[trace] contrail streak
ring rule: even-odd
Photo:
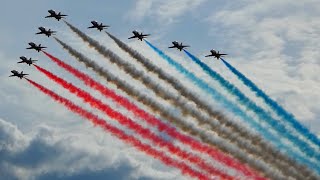
[[[296,146],[300,149],[300,151],[304,153],[311,158],[319,159],[319,154],[307,143],[303,140],[299,138],[299,135],[293,135],[292,131],[288,130],[283,124],[282,122],[275,119],[270,116],[267,112],[252,101],[247,97],[236,87],[204,63],[202,62],[196,57],[187,51],[185,50],[183,51],[197,64],[212,78],[218,82],[227,92],[235,96],[240,103],[245,106],[250,110],[251,110],[262,120],[268,123],[269,126],[276,130],[279,136],[284,136]],[[320,169],[320,167],[318,167],[307,158],[301,156],[297,159],[311,167],[315,168]],[[292,158],[298,157],[297,153],[291,153],[289,150],[293,148],[288,147],[286,151],[288,151]]]
[[[161,88],[158,84],[153,81],[141,71],[136,70],[132,65],[127,63],[124,61],[118,56],[111,51],[102,46],[96,41],[87,36],[79,30],[73,26],[67,23],[68,26],[80,37],[86,42],[90,44],[90,47],[92,47],[96,49],[99,53],[108,59],[113,63],[117,64],[123,70],[134,78],[141,81],[144,85],[150,89],[151,89],[159,96],[166,100],[171,99],[170,103],[171,102],[175,103],[178,102],[177,100],[181,100],[179,101],[181,102],[177,105],[184,106],[188,103],[182,101],[181,98],[173,96],[167,92],[164,88]],[[292,171],[291,173],[287,173],[287,175],[292,175]],[[270,158],[264,158],[269,161],[270,161]],[[211,127],[213,127],[213,123],[210,123]],[[285,168],[281,168],[282,170],[287,169]],[[208,120],[207,122],[213,122],[209,120]],[[194,112],[199,112],[195,110],[194,110]],[[203,115],[201,119],[204,119]],[[221,128],[217,128],[215,129],[219,129]],[[190,107],[189,110],[190,112]]]
[[[134,88],[111,74],[107,71],[102,68],[97,64],[91,60],[87,58],[64,43],[60,40],[56,38],[57,42],[58,42],[72,55],[79,61],[85,63],[86,66],[91,68],[100,75],[110,82],[114,83],[117,87],[144,104],[151,108],[153,111],[158,113],[164,117],[184,131],[185,131],[192,135],[199,137],[202,141],[212,145],[216,146],[223,151],[230,154],[235,157],[239,159],[242,163],[248,163],[252,167],[266,174],[273,179],[279,178],[280,174],[276,171],[268,166],[264,163],[256,160],[257,159],[247,155],[247,154],[242,151],[232,148],[230,146],[228,142],[223,140],[218,140],[211,137],[205,132],[185,122],[185,121],[175,117],[162,107],[162,105],[144,96],[138,91]],[[233,140],[240,136],[232,136],[231,140],[236,143],[241,144],[245,141]],[[225,130],[222,128],[214,127],[218,130]]]
[[[217,176],[223,179],[232,179],[232,177],[218,170],[207,163],[201,158],[191,153],[187,152],[167,141],[162,138],[154,133],[149,129],[145,128],[119,112],[114,110],[109,106],[101,101],[95,98],[85,91],[79,88],[57,76],[41,67],[36,65],[34,65],[39,71],[58,84],[66,89],[71,93],[75,94],[85,102],[89,104],[94,108],[98,109],[111,118],[117,120],[121,124],[131,129],[141,136],[141,137],[145,138],[149,140],[160,147],[166,149],[171,153],[179,157],[184,160],[188,161],[196,165],[201,169],[205,171],[210,175]]]
[[[228,62],[221,58],[222,61],[228,69],[238,77],[238,79],[242,81],[242,83],[249,87],[251,91],[255,92],[256,96],[262,98],[265,103],[279,116],[293,127],[294,129],[302,134],[313,143],[319,147],[320,147],[320,141],[318,137],[309,131],[309,129],[300,124],[298,120],[296,120],[294,116],[283,108],[282,106],[272,99],[262,90],[254,83],[243,74],[230,64]]]
[[[188,93],[186,89],[181,85],[179,81],[173,78],[166,74],[159,68],[150,63],[151,61],[147,59],[136,51],[132,49],[124,43],[110,33],[106,32],[116,43],[119,47],[128,53],[134,58],[140,62],[145,68],[151,72],[158,74],[158,78],[159,77],[164,80],[170,84],[177,90],[183,94],[187,94],[187,96],[186,96],[189,100],[194,101],[197,105],[202,104],[203,104],[200,100],[195,97],[191,97],[194,95],[192,93]],[[273,155],[265,158],[264,159],[268,160],[272,160],[275,156],[279,157],[275,159],[280,159],[286,162],[287,162],[287,166],[291,166],[294,162],[271,148],[270,146],[264,143],[261,143],[258,141],[254,141],[254,142],[259,144],[260,143],[260,147],[263,147],[259,150],[262,152],[263,156],[265,155],[265,149],[270,149],[269,153]],[[198,108],[201,108],[206,107],[207,112],[210,114],[211,109],[208,109],[211,107],[204,105]],[[232,127],[233,130],[236,125],[234,125],[229,121],[224,120],[221,122],[226,122],[232,124],[228,127]],[[297,171],[301,171],[301,169],[307,169],[296,165],[296,167]],[[194,116],[197,118],[202,118],[204,117],[198,116]],[[288,171],[287,173],[291,174],[293,173]],[[240,143],[240,140],[236,141]],[[240,128],[239,128],[237,129],[244,130]],[[305,174],[309,174],[311,173],[307,173]]]
[[[104,120],[100,118],[88,111],[87,111],[79,106],[75,105],[74,103],[67,99],[62,97],[50,90],[35,82],[31,80],[27,79],[33,86],[56,101],[64,105],[68,109],[73,112],[88,120],[94,124],[101,127],[101,128],[115,136],[120,139],[126,143],[131,145],[152,157],[157,159],[161,161],[165,164],[179,169],[184,174],[196,178],[200,180],[205,179],[209,179],[208,177],[197,171],[196,171],[182,161],[178,161],[168,156],[164,153],[153,148],[149,145],[141,142],[133,136],[128,135],[121,130],[109,124]]]
[[[168,56],[166,55],[160,50],[154,46],[149,42],[145,40],[146,43],[157,53],[165,60],[177,70],[185,76],[203,90],[210,94],[213,98],[222,103],[226,109],[229,109],[234,113],[239,116],[253,127],[258,132],[259,132],[264,135],[264,137],[270,141],[280,149],[282,150],[282,149],[286,148],[283,143],[279,142],[279,139],[273,135],[270,131],[265,128],[259,124],[262,122],[257,122],[255,119],[250,116],[249,116],[243,111],[235,104],[227,99],[214,89],[212,88],[206,83],[201,79],[197,77],[192,73],[176,62]],[[280,169],[284,170],[286,175],[292,175],[292,172],[288,171],[287,170],[285,167],[281,168]],[[278,167],[281,167],[281,164],[277,164]],[[292,151],[289,147],[288,151]],[[299,156],[295,158],[300,158],[301,156],[297,155]],[[302,161],[303,160],[307,160],[303,157]],[[287,165],[292,165],[289,163],[287,163]],[[287,151],[283,151],[284,154]],[[298,166],[296,169],[299,170]],[[269,160],[271,159],[267,159],[265,160]]]
[[[245,175],[251,177],[255,177],[255,179],[261,179],[257,173],[249,169],[235,160],[213,148],[206,145],[202,144],[196,140],[179,132],[174,128],[164,123],[163,122],[147,112],[143,110],[131,102],[127,99],[117,94],[113,91],[104,86],[100,83],[96,81],[89,76],[83,73],[71,66],[46,52],[44,52],[49,58],[59,66],[63,68],[76,77],[81,80],[88,86],[98,91],[103,95],[108,98],[110,98],[135,114],[136,116],[146,120],[147,123],[158,128],[158,130],[166,133],[173,138],[175,138],[185,144],[189,145],[193,149],[198,151],[202,153],[205,153],[211,156],[212,158],[222,162],[230,167],[234,168],[240,171]]]

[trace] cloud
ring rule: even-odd
[[[225,30],[224,34],[228,36],[225,40],[229,41],[233,40],[232,47],[238,47],[238,51],[248,50],[256,53],[259,51],[268,51],[268,53],[274,55],[273,50],[274,48],[275,53],[280,53],[283,49],[286,43],[299,40],[306,41],[314,38],[315,33],[319,27],[319,20],[316,18],[319,13],[316,9],[310,7],[316,7],[316,2],[311,0],[302,2],[289,3],[286,1],[271,1],[257,2],[250,2],[238,7],[233,7],[215,12],[207,18],[208,23],[210,21],[213,29],[218,23],[224,31]],[[301,41],[299,45],[303,45]]]
[[[129,17],[129,19],[134,20],[139,22],[147,18],[151,18],[155,20],[161,24],[162,25],[168,25],[172,23],[178,21],[179,16],[182,16],[191,11],[195,11],[199,6],[205,2],[205,0],[173,0],[169,1],[155,0],[138,0],[135,5],[133,9],[129,11],[126,17]]]
[[[136,1],[135,7],[126,15],[129,19],[137,21],[141,21],[150,11],[151,5],[152,7],[153,1],[151,0],[140,0]]]
[[[93,179],[98,180],[113,179],[122,180],[129,179],[128,174],[132,173],[133,170],[132,167],[128,166],[124,163],[123,163],[118,167],[113,169],[113,168],[103,170],[99,170],[94,172],[90,171],[83,171],[76,174],[70,175],[63,174],[55,172],[48,173],[40,176],[36,179],[43,180],[61,180],[59,179],[68,180],[84,180]],[[150,178],[144,178],[142,177],[138,179],[152,179]]]
[[[320,56],[319,50],[320,46],[316,41],[320,34],[319,6],[317,2],[312,0],[300,2],[278,1],[269,0],[261,2],[248,1],[244,3],[233,4],[229,3],[224,8],[214,12],[206,20],[210,27],[210,35],[214,37],[218,33],[224,36],[217,44],[227,51],[231,52],[227,59],[252,79],[269,94],[284,106],[314,131],[320,131],[317,119],[320,109],[314,102],[318,102],[320,98],[319,90],[317,86],[320,82],[317,73],[320,69],[320,64],[318,60]],[[232,82],[241,87],[234,78]],[[215,66],[216,69],[220,67],[223,72],[223,67]]]
[[[4,120],[0,119],[0,173],[2,178],[7,179],[84,179],[88,178],[101,179],[153,179],[155,174],[161,174],[162,170],[157,161],[153,161],[146,160],[144,155],[142,156],[131,152],[129,156],[125,156],[127,150],[122,146],[123,151],[119,150],[120,147],[113,142],[114,147],[110,146],[107,147],[103,144],[98,144],[93,141],[90,143],[84,143],[88,145],[83,147],[84,144],[82,135],[74,135],[62,134],[61,130],[56,129],[43,125],[37,127],[29,134],[22,133],[16,126]],[[170,179],[176,175],[169,173],[163,173],[162,177],[166,179]],[[152,168],[146,168],[141,162],[151,165]]]

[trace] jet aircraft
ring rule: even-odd
[[[46,28],[42,27],[37,28],[41,31],[36,33],[37,34],[43,34],[47,36],[47,37],[51,37],[50,36],[55,34],[57,32],[55,31],[51,31],[51,29],[46,30]]]
[[[146,34],[140,33],[135,30],[131,32],[135,35],[134,36],[127,38],[130,39],[137,38],[142,41],[142,40],[148,36],[150,36],[150,34]]]
[[[182,45],[182,43],[179,44],[177,41],[174,41],[172,42],[173,46],[167,48],[176,48],[180,50],[181,52],[184,48],[189,47],[191,46],[187,45]]]
[[[226,54],[220,53],[220,52],[213,49],[211,50],[210,51],[211,54],[210,55],[206,55],[205,57],[209,57],[212,56],[218,59],[219,59],[223,56],[228,55]]]
[[[21,79],[25,77],[23,76],[30,75],[28,74],[24,74],[22,70],[20,74],[18,71],[14,70],[13,70],[11,71],[12,75],[8,76],[11,77],[15,76]]]
[[[44,47],[40,45],[42,44],[36,45],[35,43],[31,42],[29,43],[27,43],[31,46],[25,49],[34,49],[39,52],[43,49],[47,47]]]
[[[100,24],[96,21],[91,21],[92,26],[88,27],[89,28],[96,28],[100,31],[101,31],[106,28],[111,26],[106,25],[103,25],[101,22]]]
[[[53,10],[51,9],[49,10],[48,11],[50,15],[45,17],[46,18],[54,18],[58,20],[58,21],[68,15],[61,14],[61,12],[57,13]]]
[[[25,63],[29,65],[29,66],[35,62],[36,61],[38,60],[32,60],[31,58],[27,59],[25,56],[21,56],[20,59],[23,60],[16,63]]]

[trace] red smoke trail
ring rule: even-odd
[[[183,174],[189,175],[198,179],[210,179],[199,172],[194,170],[190,167],[184,163],[177,161],[166,155],[164,153],[153,148],[150,145],[144,144],[137,139],[132,136],[128,135],[121,130],[107,123],[107,122],[88,111],[87,111],[79,106],[75,105],[74,103],[67,99],[60,96],[52,91],[33,81],[29,79],[26,80],[38,89],[58,102],[62,104],[71,111],[90,121],[94,124],[99,126],[113,135],[124,141],[126,143],[130,144],[141,151],[161,161],[168,166],[172,166],[181,170]]]
[[[85,102],[90,104],[91,106],[100,110],[111,118],[116,120],[123,125],[135,131],[144,138],[151,140],[154,144],[158,145],[163,148],[165,148],[170,152],[178,156],[183,159],[195,164],[196,165],[207,172],[211,175],[219,176],[224,179],[232,179],[232,177],[220,171],[205,162],[204,160],[197,156],[182,150],[182,149],[163,139],[149,130],[136,123],[122,114],[114,110],[107,105],[92,96],[88,93],[70,83],[67,82],[61,78],[46,70],[36,65],[34,65],[38,70],[57,83],[66,89],[75,94],[80,98],[82,98]]]
[[[163,131],[172,137],[177,139],[183,143],[188,145],[195,150],[199,151],[199,152],[208,154],[214,159],[219,161],[231,167],[240,171],[245,175],[251,177],[255,177],[255,179],[261,179],[259,180],[265,179],[260,176],[257,172],[242,164],[238,161],[214,148],[214,147],[206,145],[194,139],[179,132],[174,128],[164,123],[160,120],[143,110],[128,100],[128,99],[118,95],[113,91],[107,88],[101,84],[92,79],[92,78],[69,65],[57,58],[46,52],[44,52],[47,56],[59,66],[63,68],[81,80],[87,85],[92,88],[98,91],[106,97],[110,98],[118,103],[132,112],[137,116],[143,119],[148,123],[153,126],[157,127],[159,131]]]

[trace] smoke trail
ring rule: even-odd
[[[123,60],[118,56],[111,51],[107,49],[96,41],[89,37],[78,29],[70,24],[66,22],[70,29],[76,33],[82,40],[90,44],[90,47],[92,47],[96,50],[102,55],[111,61],[111,62],[116,64],[126,72],[134,78],[140,81],[147,87],[155,92],[159,96],[164,99],[168,101],[177,107],[183,107],[182,112],[191,114],[197,119],[205,123],[210,125],[212,130],[216,131],[221,132],[221,129],[216,127],[219,123],[215,122],[210,119],[203,116],[196,110],[192,110],[192,107],[188,108],[188,103],[179,97],[174,94],[167,92],[165,88],[163,88],[157,83],[153,81],[141,71],[138,70],[130,64]],[[264,156],[264,152],[260,151],[260,157],[262,156],[266,157],[263,159],[268,161],[269,163],[272,158]],[[220,113],[215,111],[215,118],[219,117],[222,119],[226,118]],[[233,141],[241,148],[245,148],[245,146],[240,143],[244,141]],[[224,136],[230,136],[231,131],[230,129],[227,135],[224,131]],[[192,92],[188,92],[190,97],[195,97]],[[278,163],[282,170],[286,169]],[[251,150],[255,153],[257,151]],[[262,170],[260,166],[260,171]],[[265,169],[269,167],[264,167]],[[177,81],[174,82],[177,83]],[[181,89],[178,90],[181,91]],[[263,171],[266,172],[266,170]]]
[[[243,74],[230,64],[228,62],[221,58],[222,62],[226,65],[228,69],[238,77],[238,79],[242,81],[246,86],[250,88],[251,91],[255,92],[255,93],[258,97],[262,98],[265,103],[274,111],[275,111],[277,115],[281,117],[282,119],[287,121],[294,129],[302,134],[308,139],[315,144],[315,145],[320,146],[320,141],[318,137],[312,133],[297,120],[295,118],[292,114],[288,112],[280,105],[275,101],[271,99],[268,95],[249,79]]]
[[[80,98],[85,102],[89,104],[93,107],[100,110],[107,115],[113,119],[117,120],[121,124],[131,129],[137,133],[144,138],[148,139],[157,145],[168,150],[171,153],[198,166],[201,169],[212,175],[214,175],[224,179],[233,179],[230,176],[218,170],[207,163],[204,160],[197,156],[187,152],[183,150],[169,142],[160,137],[146,128],[136,123],[132,120],[117,111],[114,110],[110,107],[99,100],[95,98],[85,91],[79,88],[57,76],[50,72],[36,65],[34,65],[37,69],[49,78]]]
[[[243,94],[239,89],[219,75],[218,73],[213,70],[204,63],[202,62],[196,57],[187,51],[185,50],[183,51],[197,64],[211,77],[215,80],[219,82],[221,86],[231,94],[237,97],[238,101],[242,104],[246,106],[256,114],[261,120],[265,120],[269,125],[272,128],[277,130],[278,134],[281,135],[285,136],[290,142],[290,140],[296,145],[297,145],[300,150],[307,155],[312,158],[314,157],[318,160],[320,158],[319,153],[318,153],[308,144],[304,141],[300,139],[299,140],[299,136],[295,136],[280,122],[271,117],[267,112],[257,105]],[[302,162],[305,163],[311,164],[311,162],[306,159]],[[295,155],[292,155],[293,158],[295,158]]]
[[[162,105],[143,95],[137,90],[133,87],[114,76],[94,62],[72,48],[60,40],[55,38],[60,45],[61,45],[73,56],[79,61],[83,63],[88,67],[93,69],[97,73],[103,77],[108,81],[115,84],[118,88],[122,90],[140,102],[151,108],[152,111],[158,113],[166,119],[173,123],[181,129],[186,132],[194,136],[199,137],[202,141],[212,145],[216,146],[223,151],[232,155],[240,160],[241,162],[246,163],[258,170],[265,173],[269,177],[273,179],[277,179],[281,175],[271,168],[266,166],[264,163],[257,161],[257,158],[254,158],[239,150],[230,147],[227,141],[222,140],[218,140],[211,137],[205,132],[189,124],[183,120],[176,117],[171,114]],[[274,157],[278,157],[282,159],[286,159],[291,162],[293,166],[297,166],[293,161],[289,159],[285,156],[279,156],[278,152],[273,150],[271,146],[263,142],[265,149],[261,156],[262,157],[267,154],[265,151],[276,152]],[[230,140],[235,144],[239,143],[240,145],[244,144],[244,147],[250,148],[250,145],[246,145],[245,141],[237,141],[237,138],[242,136],[229,136]],[[249,134],[248,138],[252,139],[254,143],[261,144],[262,141],[260,137]],[[298,166],[296,173],[297,172],[306,172],[304,177],[309,177],[311,173],[304,167]],[[289,171],[290,168],[286,167],[281,169],[281,171],[287,171],[288,177],[296,172]],[[215,127],[219,130],[224,130],[223,126],[222,128]],[[277,160],[272,157],[266,160]],[[225,124],[232,124],[232,120],[230,123]],[[242,127],[238,129],[243,130]],[[245,130],[244,133],[248,133]]]
[[[196,140],[190,137],[180,133],[174,128],[164,123],[152,115],[148,113],[131,102],[127,99],[123,97],[118,95],[113,91],[94,80],[89,76],[83,73],[71,66],[65,63],[59,59],[51,55],[46,52],[44,52],[47,56],[59,66],[63,68],[85,83],[88,86],[98,91],[103,95],[108,98],[110,98],[135,114],[136,116],[141,118],[151,125],[157,127],[159,131],[166,132],[170,136],[177,139],[183,143],[189,145],[193,149],[198,151],[202,153],[205,153],[211,156],[212,158],[222,162],[227,165],[243,172],[245,176],[253,177],[256,179],[261,179],[257,173],[249,169],[245,166],[241,164],[237,161],[213,148],[206,145],[202,144]]]
[[[96,50],[102,55],[123,70],[133,78],[136,79],[144,84],[145,86],[154,91],[157,95],[173,104],[174,106],[179,107],[183,107],[182,112],[185,113],[194,114],[198,115],[199,120],[200,119],[206,119],[198,111],[190,108],[186,107],[187,102],[185,100],[181,99],[181,97],[173,94],[167,93],[167,90],[152,80],[149,76],[145,75],[142,71],[137,70],[133,65],[126,62],[121,58],[117,55],[108,49],[101,45],[96,41],[89,37],[85,34],[79,30],[77,28],[66,22],[66,23],[71,29],[73,31],[85,42],[89,43],[90,47],[92,47]],[[208,118],[206,123],[209,123],[210,121]],[[212,126],[216,126],[218,124],[212,124]],[[221,116],[217,111],[217,115]]]
[[[260,123],[255,121],[256,120],[249,116],[245,113],[235,104],[229,101],[223,96],[214,89],[210,87],[209,86],[209,85],[202,80],[196,77],[194,74],[187,70],[179,64],[166,55],[160,50],[154,46],[149,42],[145,40],[146,43],[157,53],[165,60],[171,65],[184,75],[199,87],[204,90],[209,94],[215,99],[222,103],[226,109],[229,109],[237,115],[243,118],[242,119],[242,120],[246,120],[247,123],[259,132],[267,139],[271,142],[279,149],[284,153],[286,153],[290,152],[293,156],[294,157],[300,161],[303,161],[304,163],[308,163],[309,166],[312,166],[314,167],[318,165],[316,165],[312,163],[309,163],[310,161],[299,154],[295,152],[290,148],[286,146],[281,142],[269,131],[266,128],[262,127]],[[299,168],[296,169],[299,170]]]
[[[27,79],[32,85],[45,94],[49,96],[56,101],[62,104],[71,111],[75,113],[88,120],[94,124],[99,126],[108,132],[117,137],[126,143],[131,145],[143,152],[163,162],[164,164],[180,169],[183,174],[199,179],[210,179],[199,172],[194,170],[183,162],[175,160],[168,156],[164,153],[153,148],[150,145],[141,143],[140,141],[133,136],[128,135],[119,129],[109,124],[104,120],[78,106],[73,103],[69,100],[62,97],[50,90],[31,80]]]
[[[115,41],[118,46],[128,53],[134,58],[140,62],[141,64],[145,66],[147,70],[157,73],[160,78],[166,81],[170,84],[177,90],[179,91],[190,100],[196,102],[194,103],[198,105],[202,105],[198,108],[202,108],[205,107],[211,116],[215,113],[210,109],[212,108],[207,105],[203,105],[203,104],[200,100],[193,96],[193,93],[189,92],[183,86],[180,82],[166,74],[159,68],[150,63],[151,61],[147,59],[136,51],[132,49],[120,40],[111,34],[107,32],[106,32],[109,36],[111,38]],[[237,128],[237,125],[233,125],[233,121],[228,121],[222,118],[221,121],[229,127],[233,127],[231,128],[236,131],[240,131],[243,136],[248,137],[245,135],[247,135],[245,130],[240,128]],[[262,148],[263,153],[263,155],[266,148],[263,148]],[[204,117],[196,116],[200,119]],[[221,117],[221,115],[217,115],[217,117]],[[266,159],[274,159],[270,157]],[[292,165],[292,162],[287,163]],[[246,138],[247,139],[252,139],[250,138]],[[253,139],[258,139],[256,138],[252,138]],[[274,154],[273,157],[275,157]]]
[[[121,68],[124,70],[134,78],[141,81],[146,86],[151,89],[159,96],[166,100],[172,103],[177,107],[186,107],[181,110],[186,113],[188,112],[193,115],[196,119],[201,120],[206,120],[203,122],[210,125],[212,130],[218,131],[220,137],[222,132],[219,132],[220,128],[217,127],[217,122],[211,121],[205,117],[201,115],[198,111],[190,108],[186,108],[187,104],[186,101],[182,101],[182,100],[179,96],[175,96],[172,94],[167,93],[166,89],[161,88],[158,84],[152,81],[148,76],[144,76],[143,72],[136,70],[132,65],[127,63],[115,54],[109,50],[102,46],[96,41],[87,36],[82,32],[70,24],[66,22],[66,23],[80,38],[91,45],[89,46],[94,48],[101,54],[107,58],[112,62],[117,64]],[[264,156],[264,160],[268,162],[272,161],[272,158],[266,156],[264,152],[260,150],[260,156]],[[234,140],[235,144],[241,148],[246,148],[246,145],[243,144],[244,141],[238,141]],[[287,168],[283,168],[283,166],[278,163],[277,166],[281,167],[282,171],[286,171]],[[229,136],[230,133],[226,134],[224,130],[224,137]],[[189,97],[196,97],[190,92]],[[287,171],[286,175],[292,175],[292,173]],[[219,118],[223,119],[221,114],[218,114]],[[215,118],[217,118],[217,113],[215,111]],[[250,150],[256,153],[258,152],[252,149]],[[262,170],[260,165],[260,172]],[[237,137],[236,135],[232,137]],[[263,168],[266,169],[267,167]]]

